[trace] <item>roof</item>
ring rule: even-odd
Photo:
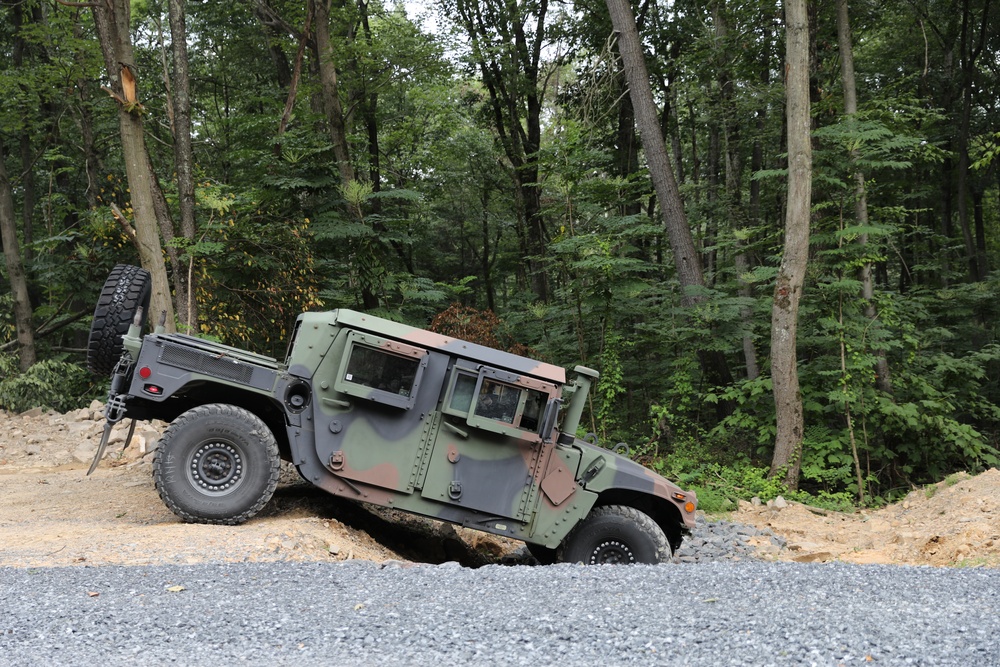
[[[383,318],[346,309],[333,310],[333,319],[337,324],[393,338],[400,341],[429,349],[443,350],[451,354],[477,362],[522,374],[530,375],[557,384],[566,384],[566,371],[561,367],[511,353],[392,321]]]

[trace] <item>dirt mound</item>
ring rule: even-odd
[[[275,497],[255,519],[239,527],[183,523],[164,506],[154,489],[152,474],[153,447],[167,425],[161,422],[140,422],[128,447],[123,449],[128,426],[116,426],[102,464],[90,477],[84,475],[95,453],[103,430],[102,404],[96,402],[87,408],[62,415],[33,410],[16,416],[0,411],[0,566],[37,566],[219,562],[348,560],[444,562],[452,559],[473,566],[496,560],[520,548],[520,543],[496,538],[438,522],[396,517],[389,512],[369,511],[357,505],[333,497],[302,481],[292,467],[284,464]]]
[[[992,469],[977,476],[957,474],[937,484],[913,491],[902,501],[878,510],[864,510],[849,514],[825,511],[795,503],[773,503],[769,506],[741,502],[739,510],[731,515],[732,520],[770,529],[786,538],[789,546],[782,552],[771,550],[771,557],[788,560],[805,561],[841,560],[846,562],[919,565],[1000,566],[1000,470]]]

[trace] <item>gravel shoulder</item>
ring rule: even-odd
[[[618,665],[691,665],[1000,665],[1000,571],[991,568],[923,568],[833,563],[825,565],[750,561],[678,566],[587,567],[581,566],[460,568],[457,564],[405,567],[356,561],[347,563],[263,563],[178,566],[23,569],[0,567],[0,652],[6,665],[246,664],[251,665]]]

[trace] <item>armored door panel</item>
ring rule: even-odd
[[[438,431],[422,488],[422,497],[483,512],[493,516],[526,520],[538,494],[540,457],[545,449],[542,443],[540,417],[548,399],[556,394],[556,386],[536,379],[466,362],[458,362],[452,370],[442,408],[442,426]]]
[[[523,520],[537,493],[538,482],[535,478],[542,444],[504,435],[473,429],[464,424],[455,427],[454,419],[446,416],[444,420],[447,425],[440,429],[428,465],[421,495],[428,499],[479,511],[493,516]]]
[[[314,407],[317,455],[328,471],[340,478],[405,493],[412,492],[425,448],[431,445],[434,412],[447,367],[447,356],[357,332],[345,332],[344,340],[338,339],[327,359],[320,366],[314,379],[318,397]]]

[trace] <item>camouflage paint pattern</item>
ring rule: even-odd
[[[565,392],[577,413],[596,372],[578,366],[578,381],[568,385],[564,368],[349,310],[300,314],[285,362],[187,336],[171,334],[125,337],[125,349],[133,361],[126,402],[131,416],[171,420],[198,401],[270,406],[283,417],[285,452],[305,479],[337,496],[399,509],[554,548],[603,499],[638,498],[677,546],[681,534],[693,527],[695,496],[632,461],[555,429],[550,433],[540,433],[547,411],[558,409]]]

